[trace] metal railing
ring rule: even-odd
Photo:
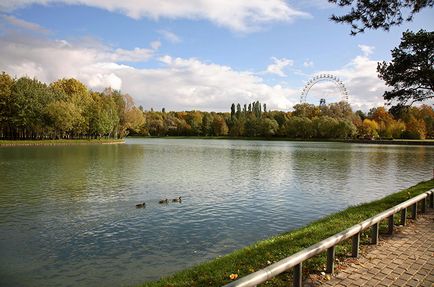
[[[352,239],[352,257],[359,257],[360,234],[371,226],[371,244],[378,244],[379,228],[380,221],[387,219],[388,223],[388,234],[392,234],[394,223],[393,217],[395,213],[401,212],[400,224],[405,226],[407,217],[407,208],[411,206],[412,219],[417,219],[417,204],[421,201],[421,211],[426,212],[427,200],[430,196],[430,207],[433,208],[434,198],[434,189],[426,192],[401,203],[374,216],[326,239],[311,246],[292,255],[272,264],[265,268],[257,271],[230,283],[223,287],[246,287],[255,286],[268,280],[292,268],[293,268],[293,286],[298,287],[302,286],[302,262],[322,252],[327,252],[327,262],[326,273],[332,274],[334,270],[335,252],[335,246],[341,242],[351,237]]]

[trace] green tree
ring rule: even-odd
[[[416,33],[410,32],[404,32],[399,47],[392,50],[392,61],[389,63],[383,62],[378,64],[377,69],[380,78],[384,80],[388,86],[392,87],[393,89],[384,93],[384,98],[390,104],[397,101],[397,105],[392,109],[397,109],[407,105],[411,105],[415,102],[423,101],[434,97],[434,32],[428,32],[423,29]]]
[[[315,136],[315,130],[313,126],[312,122],[313,121],[306,117],[291,116],[285,124],[286,135],[291,138],[298,138],[309,139]]]
[[[337,132],[338,120],[328,116],[322,116],[320,117],[316,117],[312,119],[312,127],[314,130],[314,137],[321,138],[337,138]]]
[[[238,103],[236,107],[236,118],[239,119],[241,118],[242,111],[241,109],[241,105]]]
[[[66,100],[74,104],[79,111],[80,115],[76,119],[74,122],[74,127],[73,129],[74,137],[82,137],[90,134],[90,123],[93,116],[92,113],[93,112],[92,108],[94,105],[93,99],[89,91],[85,85],[81,82],[73,78],[68,79],[61,79],[54,82],[50,84],[50,89],[56,93],[60,95],[64,95],[66,98]]]
[[[208,136],[212,134],[212,126],[213,118],[211,114],[209,113],[204,113],[204,115],[202,121],[202,132],[204,136]]]
[[[264,118],[261,122],[262,135],[266,137],[271,137],[277,134],[279,127],[279,126],[276,120],[268,118]]]
[[[80,121],[81,115],[78,109],[72,102],[60,100],[52,102],[46,107],[45,112],[47,117],[48,125],[52,128],[52,132],[55,138],[69,138],[73,130],[76,125],[76,121]]]
[[[235,120],[230,130],[230,135],[236,137],[244,136],[245,134],[245,121],[246,123],[245,117],[241,117],[243,118],[237,119]]]
[[[338,124],[336,127],[336,132],[335,137],[338,138],[344,139],[353,138],[357,135],[357,129],[356,127],[351,121],[347,120],[339,120]]]
[[[434,1],[432,0],[423,0],[419,1],[409,0],[378,0],[374,1],[358,0],[329,0],[329,2],[336,4],[341,7],[352,7],[349,13],[342,16],[331,15],[331,20],[340,23],[351,24],[351,35],[356,35],[357,33],[364,32],[366,28],[371,29],[378,29],[380,28],[388,31],[392,26],[399,25],[404,21],[408,21],[412,20],[414,15],[424,8],[433,7]]]
[[[45,116],[45,108],[50,102],[54,100],[54,95],[47,86],[47,85],[35,79],[31,79],[26,77],[22,77],[16,81],[12,87],[11,94],[11,102],[13,103],[11,106],[11,123],[15,126],[16,130],[15,138],[25,139],[26,138],[38,139],[43,137],[44,133],[44,128],[46,127]]]
[[[11,117],[12,97],[11,99],[12,88],[15,82],[14,79],[4,72],[0,73],[0,138],[6,138],[10,137],[11,131]]]
[[[232,103],[231,108],[231,117],[232,119],[235,115],[235,105],[236,104]]]
[[[165,135],[166,130],[163,118],[161,114],[157,112],[149,112],[146,117],[146,121],[145,119],[147,130],[151,136],[161,136]]]

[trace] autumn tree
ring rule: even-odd
[[[223,116],[219,114],[216,114],[214,117],[212,124],[212,126],[213,134],[216,136],[224,136],[228,134],[228,127],[225,120]]]

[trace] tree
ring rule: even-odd
[[[297,104],[293,107],[294,111],[292,113],[293,116],[302,117],[306,117],[312,119],[310,118],[316,117],[320,115],[320,111],[319,107],[315,106],[316,105],[305,103],[301,103],[303,104]]]
[[[360,135],[364,137],[365,138],[377,138],[378,136],[378,132],[379,128],[378,124],[375,120],[371,120],[366,118],[363,122],[362,126],[363,130],[361,132],[360,130]]]
[[[3,71],[0,75],[0,136],[1,138],[9,136],[10,131],[11,127],[11,98],[12,88],[14,84],[15,80]]]
[[[71,132],[75,126],[75,122],[81,118],[81,114],[80,114],[78,109],[72,102],[68,101],[61,101],[63,100],[50,103],[46,108],[46,114],[49,125],[53,130],[54,136],[56,138],[64,138],[68,136],[67,134]]]
[[[224,136],[228,134],[228,128],[226,123],[222,115],[216,114],[218,115],[215,115],[213,120],[212,125],[213,134],[216,136]]]
[[[202,121],[202,125],[201,130],[202,128],[202,133],[204,136],[208,136],[212,134],[212,126],[213,118],[211,114],[209,113],[204,113],[204,115]],[[235,108],[235,105],[234,106]]]
[[[427,134],[425,122],[421,119],[416,119],[415,117],[411,116],[410,120],[407,125],[405,132],[404,131],[403,136],[404,138],[417,139],[425,139],[426,137],[426,132]]]
[[[128,130],[133,132],[137,134],[141,129],[145,123],[145,119],[143,113],[138,108],[134,107],[129,110],[125,112],[125,116],[126,126]]]
[[[16,81],[12,87],[11,94],[11,118],[12,124],[17,128],[15,138],[21,138],[19,139],[30,138],[34,139],[39,138],[43,135],[43,130],[46,125],[45,120],[45,107],[54,100],[54,95],[47,86],[47,85],[35,79],[31,79],[26,77],[22,77]]]
[[[192,135],[200,135],[202,132],[202,127],[203,115],[201,112],[197,111],[191,111],[187,113],[185,118],[186,122],[190,125],[191,129],[191,131],[190,131]]]
[[[374,1],[358,0],[329,0],[329,2],[336,4],[341,7],[346,7],[350,6],[351,10],[348,14],[341,16],[332,15],[330,20],[340,23],[344,23],[351,24],[351,35],[355,35],[364,31],[366,28],[371,29],[382,29],[388,31],[392,26],[399,25],[403,22],[412,20],[414,14],[418,13],[421,9],[434,6],[434,0],[420,0],[416,1],[412,0],[378,0]],[[403,11],[408,11],[408,15],[403,15]]]
[[[407,31],[403,33],[402,40],[398,48],[392,49],[392,63],[383,62],[378,64],[377,69],[380,78],[384,80],[388,86],[393,87],[393,90],[384,92],[384,98],[390,104],[395,101],[399,103],[392,109],[397,109],[407,105],[411,105],[415,102],[423,101],[434,97],[434,32],[428,32],[421,30],[416,33]]]
[[[261,121],[262,135],[266,137],[270,137],[275,135],[277,132],[279,128],[279,126],[276,120],[268,118],[266,118]]]

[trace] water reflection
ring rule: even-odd
[[[0,148],[0,282],[0,286],[116,286],[141,283],[226,253],[266,237],[304,225],[309,222],[350,205],[374,199],[431,177],[434,151],[432,147],[385,146],[330,143],[323,143],[202,140],[129,139],[126,145],[23,147]],[[183,203],[158,204],[160,198],[174,198],[183,196]],[[147,201],[146,209],[135,209],[135,203]]]

